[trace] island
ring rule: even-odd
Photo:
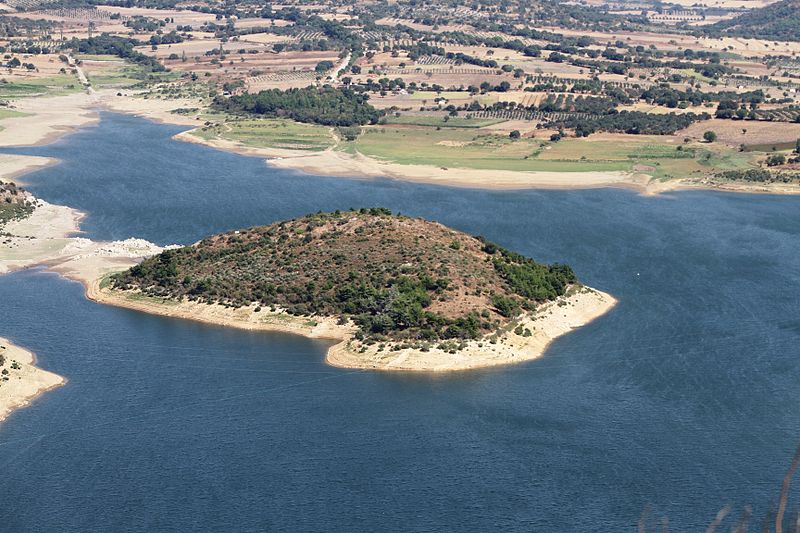
[[[438,223],[395,214],[381,207],[318,213],[274,224],[218,234],[186,247],[166,250],[124,271],[103,276],[89,284],[87,294],[92,300],[152,313],[247,329],[281,331],[338,341],[327,351],[327,361],[334,366],[365,369],[416,371],[462,370],[526,361],[540,356],[552,340],[606,313],[617,302],[609,295],[582,285],[570,267],[562,264],[545,265],[478,237],[456,231]]]

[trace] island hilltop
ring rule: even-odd
[[[90,286],[89,297],[102,302],[167,315],[250,329],[278,330],[341,341],[329,349],[327,358],[330,364],[343,367],[427,371],[468,369],[529,360],[542,354],[550,340],[607,312],[616,302],[611,296],[581,285],[569,265],[545,265],[486,241],[428,221],[393,214],[384,208],[342,212],[320,213],[270,225],[216,235],[191,246],[163,252],[123,272],[104,277]]]

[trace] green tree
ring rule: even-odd
[[[707,142],[711,143],[715,142],[717,138],[717,134],[713,131],[706,131],[703,135],[703,139]]]
[[[786,160],[785,156],[782,154],[774,154],[769,156],[766,162],[769,167],[778,166],[785,164]]]

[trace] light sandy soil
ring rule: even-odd
[[[655,184],[647,175],[618,172],[524,172],[447,168],[425,165],[405,165],[376,160],[360,154],[350,154],[333,150],[312,153],[280,149],[262,149],[243,146],[239,143],[219,139],[207,141],[185,132],[175,138],[245,155],[268,158],[267,163],[276,167],[329,176],[364,177],[382,176],[410,181],[460,187],[498,189],[543,188],[572,189],[606,187],[625,187],[647,193],[654,193],[690,187],[725,188],[708,181],[683,180]],[[43,143],[64,132],[96,120],[96,109],[103,108],[136,115],[165,123],[198,126],[197,116],[185,116],[172,113],[177,108],[202,107],[203,101],[189,99],[169,100],[116,96],[116,91],[98,91],[95,95],[78,94],[65,97],[19,100],[18,109],[33,115],[3,120],[4,129],[0,134],[0,146]],[[5,163],[0,171],[0,178],[9,180],[30,169],[53,162],[44,158],[0,155],[0,162]],[[762,141],[772,135],[791,140],[800,136],[791,134],[793,124],[776,130],[773,123],[747,122],[747,142]],[[737,191],[763,192],[763,186],[742,185],[735,187]],[[779,187],[778,193],[795,192],[797,187]],[[718,133],[723,141],[726,133],[720,126]],[[708,129],[709,122],[696,127]],[[692,134],[689,130],[678,135]],[[736,138],[729,142],[743,142]]]
[[[379,161],[360,154],[353,155],[331,150],[299,156],[270,159],[267,164],[280,168],[291,169],[321,175],[367,177],[388,177],[410,181],[460,187],[498,189],[541,188],[559,188],[563,189],[620,186],[639,188],[643,186],[641,179],[624,172],[523,172],[511,171],[436,167],[427,165],[408,165]]]
[[[185,132],[175,138],[245,155],[268,158],[268,165],[322,175],[354,177],[374,177],[383,176],[410,181],[460,187],[500,189],[543,188],[572,189],[616,186],[630,188],[649,194],[684,188],[731,188],[707,181],[677,180],[665,183],[653,182],[647,175],[618,172],[523,172],[446,168],[424,165],[404,165],[372,159],[361,154],[354,155],[332,150],[312,153],[280,149],[259,149],[224,140],[204,140]],[[45,143],[64,133],[97,121],[97,110],[103,108],[136,115],[160,122],[198,127],[198,115],[188,116],[171,113],[178,108],[203,108],[203,101],[198,99],[148,99],[130,96],[117,96],[117,91],[105,90],[89,95],[82,93],[62,97],[21,99],[15,103],[17,109],[30,115],[5,119],[0,134],[0,146],[31,145]],[[23,156],[0,155],[0,178],[9,181],[32,169],[54,162],[48,159]],[[792,126],[777,131],[772,123],[748,122],[747,141],[762,140],[768,133],[784,136]],[[736,186],[736,191],[764,192],[764,187],[745,184]],[[777,193],[795,193],[798,187],[777,187]],[[719,137],[724,140],[725,132],[720,127]]]
[[[98,278],[110,271],[122,270],[135,264],[143,258],[159,252],[163,249],[145,241],[134,239],[109,243],[93,242],[87,239],[69,236],[77,230],[82,214],[68,207],[51,205],[40,201],[33,214],[25,220],[8,222],[2,229],[4,236],[0,237],[0,275],[18,269],[43,264],[50,265],[51,269],[78,280]],[[7,368],[10,373],[10,381],[0,381],[0,421],[14,409],[25,405],[38,394],[63,383],[63,378],[36,368],[33,354],[12,346],[6,349]],[[10,369],[11,360],[16,360],[20,365],[21,369]],[[0,346],[8,346],[4,340],[0,338]],[[0,356],[4,350],[0,348]]]
[[[174,19],[174,23],[170,23],[167,27],[167,32],[178,25],[190,25],[198,27],[207,22],[216,23],[215,15],[211,14],[205,14],[194,11],[184,10],[174,10],[131,7],[103,6],[97,6],[97,10],[112,13],[118,13],[125,17],[132,17],[136,16],[149,17],[162,20],[166,18]]]
[[[0,239],[0,274],[35,265],[58,257],[71,241],[70,236],[79,230],[79,222],[83,215],[76,210],[63,206],[58,206],[40,201],[32,215],[23,220],[10,222],[0,229],[4,234]]]
[[[465,348],[454,353],[434,347],[424,352],[420,350],[389,345],[382,350],[376,345],[367,348],[364,353],[360,353],[361,346],[354,341],[340,343],[330,348],[326,359],[332,365],[347,368],[402,371],[457,371],[511,364],[537,359],[542,356],[552,341],[586,324],[610,311],[617,303],[613,297],[605,293],[584,287],[572,295],[544,305],[532,315],[520,317],[516,324],[530,331],[530,336],[519,335],[511,329],[496,338],[488,336],[480,340],[468,342]]]
[[[24,220],[10,222],[0,229],[0,275],[11,271],[36,265],[49,265],[51,269],[71,278],[81,280],[98,278],[110,271],[123,270],[139,262],[142,258],[158,253],[164,249],[145,241],[136,239],[106,243],[70,236],[77,231],[82,214],[76,210],[39,201],[32,215]],[[62,378],[34,367],[34,356],[29,352],[12,347],[7,354],[8,361],[5,367],[10,373],[10,381],[3,381],[0,373],[0,421],[14,409],[25,405],[38,394],[62,383]],[[20,363],[20,369],[9,369],[11,359]],[[4,339],[0,339],[0,346],[6,345]],[[4,351],[0,347],[0,356]]]
[[[37,199],[37,206],[31,215],[23,220],[11,221],[1,228],[3,235],[0,239],[0,275],[17,270],[43,264],[65,273],[80,272],[79,278],[98,277],[110,269],[130,267],[141,259],[158,253],[164,249],[141,239],[128,239],[123,241],[99,242],[76,236],[79,231],[79,222],[84,217],[82,213],[69,207],[53,205]]]
[[[14,101],[14,110],[29,114],[25,116],[7,118],[2,121],[3,128],[0,132],[0,146],[27,146],[45,144],[54,140],[60,136],[81,127],[94,123],[98,120],[97,114],[93,108],[93,102],[91,97],[83,92],[70,95],[46,98],[27,98]]]
[[[589,36],[601,43],[611,42],[621,40],[633,45],[645,45],[654,44],[658,47],[666,49],[691,48],[696,51],[701,49],[712,50],[718,50],[729,49],[746,57],[761,57],[767,55],[792,55],[800,51],[800,42],[778,42],[759,39],[749,39],[725,37],[721,38],[696,38],[690,35],[673,34],[667,33],[661,34],[646,32],[615,31],[609,33],[581,30],[574,30],[563,28],[543,27],[543,29],[571,36]]]
[[[6,182],[13,181],[19,176],[25,173],[40,169],[57,162],[56,160],[51,158],[9,154],[0,154],[0,181]]]
[[[135,96],[117,96],[118,90],[105,90],[96,92],[99,107],[107,110],[134,115],[158,122],[196,127],[201,125],[196,115],[182,115],[171,112],[181,108],[185,109],[196,108],[201,111],[204,106],[203,100],[186,98],[178,99],[160,99],[152,98],[146,99]]]
[[[65,382],[64,378],[53,373],[35,367],[35,357],[31,352],[14,345],[4,338],[0,337],[0,358],[4,358],[4,363],[0,367],[0,372],[7,371],[5,375],[0,374],[0,422],[6,419],[11,412],[27,405],[43,392],[61,385]],[[16,361],[16,366],[20,368],[11,368]],[[6,376],[8,380],[3,379]]]
[[[800,195],[800,184],[794,184],[772,183],[768,184],[720,180],[709,177],[707,178],[689,178],[662,182],[654,181],[650,183],[645,191],[645,195],[656,195],[667,192],[685,190],[714,190],[724,192],[756,194],[785,195]]]
[[[295,317],[283,312],[255,311],[255,305],[236,309],[184,300],[180,302],[146,297],[138,293],[115,291],[100,287],[98,279],[87,283],[87,296],[94,301],[164,316],[175,317],[249,330],[277,331],[303,335],[312,338],[332,339],[339,342],[328,349],[326,361],[333,366],[348,368],[395,371],[414,371],[435,372],[464,370],[517,363],[539,358],[554,339],[588,323],[609,311],[617,302],[608,294],[584,287],[567,296],[543,306],[531,316],[521,316],[515,324],[530,330],[530,336],[525,336],[515,333],[512,328],[503,334],[467,342],[466,347],[453,353],[432,346],[428,351],[408,348],[401,349],[389,343],[381,350],[379,345],[365,346],[352,338],[356,328],[351,324],[339,325],[335,317]]]

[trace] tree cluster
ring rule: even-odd
[[[382,114],[368,103],[368,95],[359,93],[347,88],[335,88],[326,86],[321,88],[313,87],[288,89],[288,90],[273,89],[262,91],[256,94],[246,93],[229,97],[218,97],[214,100],[213,107],[219,110],[231,112],[241,112],[272,117],[285,117],[301,122],[335,126],[354,126],[377,122]]]

